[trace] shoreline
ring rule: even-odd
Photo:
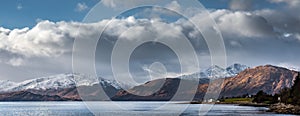
[[[244,106],[259,107],[265,107],[269,109],[269,110],[265,111],[268,112],[272,112],[278,114],[287,114],[296,115],[300,115],[300,106],[293,105],[289,104],[285,104],[281,103],[273,104],[255,103],[237,103],[231,102],[233,103],[217,102],[213,103],[199,102],[191,102],[188,104],[231,104],[240,106]]]
[[[234,104],[240,106],[246,106],[261,107],[268,107],[271,105],[269,104],[259,103],[255,103],[241,102],[189,102],[189,104]]]
[[[183,102],[177,101],[176,104],[228,104],[242,106],[259,107],[265,107],[269,109],[265,112],[272,112],[278,114],[285,114],[300,115],[300,106],[293,105],[289,104],[285,104],[281,103],[273,104],[255,103],[249,103],[241,102],[243,103],[233,102],[202,102],[194,101],[190,102],[186,101],[187,102],[181,101]],[[46,102],[50,102],[48,103],[55,102],[108,102],[106,101],[0,101],[0,103],[11,102]],[[142,101],[145,102],[156,102],[154,101]],[[120,101],[114,101],[117,102],[122,102]],[[156,101],[159,102],[163,102],[161,101]],[[136,101],[134,102],[138,102],[140,101]],[[129,102],[131,101],[126,101]]]
[[[278,104],[274,104],[270,105],[269,110],[267,111],[274,112],[280,114],[289,114],[300,115],[300,106],[293,105],[289,104],[277,103]]]

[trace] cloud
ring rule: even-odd
[[[34,21],[37,23],[44,21],[43,19],[39,18],[38,18]]]
[[[300,71],[300,68],[298,64],[298,66],[290,63],[285,62],[283,63],[279,63],[278,66],[286,68],[291,70]]]
[[[299,47],[300,42],[297,36],[299,33],[299,22],[298,18],[285,12],[276,10],[268,9],[259,10],[253,11],[235,11],[223,9],[221,10],[210,10],[211,16],[216,22],[223,36],[227,51],[228,63],[242,62],[250,66],[254,66],[266,64],[268,63],[276,65],[278,62],[282,62],[287,61],[292,62],[296,65],[300,65],[296,60],[299,55],[295,54]],[[205,19],[200,13],[193,18],[198,21],[199,25],[203,25],[205,27]],[[285,37],[283,36],[289,32],[289,37]],[[253,56],[260,56],[256,57]]]
[[[296,58],[297,54],[294,54],[299,47],[299,41],[292,40],[288,42],[285,38],[281,38],[284,32],[278,31],[279,25],[285,25],[285,20],[278,20],[282,15],[269,14],[276,17],[270,18],[263,14],[264,10],[250,12],[246,11],[217,10],[216,10],[212,10],[211,15],[216,21],[218,27],[221,31],[226,45],[226,49],[228,54],[229,64],[237,62],[241,62],[251,66],[262,65],[272,61],[272,65],[283,60],[294,62],[297,62]],[[122,33],[122,31],[127,30],[127,33],[123,33],[121,37],[133,41],[137,41],[151,36],[148,35],[157,35],[163,37],[166,39],[171,39],[178,36],[177,32],[182,32],[189,37],[190,40],[201,38],[201,33],[195,31],[194,27],[185,20],[181,19],[172,23],[165,23],[158,20],[133,19],[131,16],[130,26],[128,27],[120,23],[124,21],[118,20],[114,25],[118,24],[119,29],[112,31],[115,33]],[[147,60],[151,61],[155,60],[148,57],[144,53],[151,54],[153,51],[160,50],[156,53],[163,55],[167,53],[161,49],[143,49],[144,56],[141,55],[136,61],[142,62],[145,64]],[[206,26],[206,17],[204,17],[200,14],[194,16],[194,17],[199,25]],[[198,47],[195,49],[201,50],[205,49],[205,41],[197,42],[191,41]],[[209,57],[209,53],[203,55],[201,52],[197,52],[200,57]],[[292,26],[283,28],[281,30],[294,30]],[[168,62],[163,60],[164,64],[171,64],[175,62]],[[278,57],[279,53],[283,56],[291,56],[289,57]],[[287,22],[290,20],[288,16],[286,16]],[[147,34],[147,32],[151,32],[151,34]],[[190,72],[182,72],[185,73],[192,73]],[[207,59],[202,61],[209,61]],[[169,61],[172,57],[168,58]],[[291,36],[291,37],[296,39],[295,37]],[[162,56],[166,58],[168,56]],[[199,49],[197,48],[203,46]],[[175,71],[170,73],[175,73]],[[163,32],[165,33],[158,33]],[[253,57],[258,56],[260,57]]]
[[[95,39],[100,32],[99,31],[106,25],[109,20],[105,20],[95,23],[93,23],[63,22],[65,21],[57,22],[53,22],[46,20],[37,23],[37,25],[32,28],[12,29],[12,30],[1,27],[0,30],[0,55],[6,57],[1,59],[8,65],[15,66],[22,66],[26,70],[43,70],[43,72],[60,72],[65,73],[64,71],[70,70],[72,68],[67,66],[71,66],[71,55],[74,39]],[[167,23],[160,20],[142,19],[136,19],[133,17],[129,17],[124,19],[112,19],[112,23],[107,28],[107,30],[104,34],[105,39],[112,42],[116,40],[117,36],[122,35],[121,38],[127,41],[136,41],[149,38],[151,33],[155,33],[157,39],[167,38],[171,41],[180,37],[178,34],[182,31],[183,26],[173,23]],[[148,58],[138,59],[138,62],[143,62],[148,60],[152,61]],[[158,49],[149,49],[150,51],[158,51],[163,52],[166,50]],[[105,66],[106,59],[105,61],[97,61]],[[110,42],[106,42],[104,46],[111,46]],[[169,55],[161,55],[164,60]],[[109,56],[109,52],[105,51],[104,55]],[[170,59],[164,61],[170,64]],[[104,49],[109,51],[109,47]],[[127,33],[123,33],[124,31],[128,31]],[[80,31],[77,30],[80,26]],[[138,38],[142,36],[145,38]],[[131,30],[134,32],[129,32]]]
[[[37,72],[40,72],[45,76],[44,74],[52,74],[61,73],[72,72],[71,63],[72,59],[71,55],[73,46],[74,38],[81,39],[95,38],[99,30],[101,30],[102,26],[106,24],[107,20],[104,20],[98,23],[89,23],[89,24],[74,22],[53,22],[46,20],[38,22],[33,28],[11,29],[7,29],[0,26],[0,48],[1,64],[0,69],[2,74],[11,77],[8,75],[14,75],[15,77],[26,76],[23,78],[33,78],[28,74],[41,74]],[[26,71],[20,72],[21,69],[14,69],[6,68],[11,66],[16,67],[21,66]],[[78,31],[79,27],[81,27],[81,31]]]
[[[137,19],[133,17],[129,17],[125,19],[114,19],[113,21],[107,28],[106,34],[110,34],[105,37],[107,41],[111,41],[108,43],[115,43],[115,39],[114,36],[118,37],[128,44],[127,46],[135,46],[131,43],[139,42],[145,40],[152,40],[157,41],[162,40],[167,42],[172,43],[173,47],[175,46],[181,50],[185,51],[181,55],[185,63],[182,63],[184,71],[188,71],[183,73],[190,73],[194,72],[198,70],[195,66],[195,62],[191,61],[191,57],[185,57],[188,56],[192,56],[189,54],[193,53],[193,50],[185,50],[188,48],[183,47],[183,43],[179,42],[177,43],[173,41],[178,41],[184,39],[181,34],[184,34],[188,36],[190,32],[183,32],[183,30],[190,30],[192,31],[196,29],[192,26],[188,25],[186,21],[184,26],[181,22],[165,22],[161,20],[151,19]],[[130,66],[134,73],[138,73],[137,75],[133,74],[137,78],[143,82],[148,80],[143,80],[147,75],[144,65],[151,65],[154,61],[158,61],[166,65],[166,67],[171,74],[180,72],[180,65],[178,61],[177,57],[170,48],[164,46],[157,43],[145,43],[141,49],[137,49],[135,53],[131,55],[131,64],[137,64]],[[112,47],[107,47],[104,40],[99,42],[103,44],[97,49],[104,49],[107,51],[112,51]],[[98,52],[101,56],[97,57],[98,61],[107,59],[111,59],[109,54],[106,56]],[[201,49],[195,50],[200,52],[205,45],[201,46],[200,44]],[[126,54],[126,51],[122,51],[122,54]],[[119,73],[125,74],[128,72],[120,72]],[[199,37],[188,38],[191,39],[195,39]],[[199,43],[204,43],[204,39]],[[101,62],[111,62],[107,60]],[[124,58],[119,57],[121,61]],[[198,42],[191,42],[195,44]],[[141,75],[140,73],[144,71]]]
[[[171,10],[173,10],[179,12],[181,11],[181,7],[177,1],[172,1],[171,3],[166,5],[166,9],[167,8]]]
[[[277,11],[285,12],[284,13],[284,14],[292,16],[298,18],[299,21],[300,19],[300,17],[298,12],[294,12],[297,11],[299,11],[300,9],[300,1],[298,0],[268,0],[272,3],[279,4],[279,7],[281,7],[281,9]],[[283,4],[285,5],[280,5]]]
[[[17,10],[21,10],[23,8],[22,4],[18,4],[17,6]]]
[[[77,3],[76,9],[75,10],[79,12],[81,12],[87,10],[89,7],[84,3]]]
[[[290,8],[295,8],[300,6],[300,1],[298,0],[268,0],[272,3],[283,3],[287,4]]]
[[[102,0],[101,2],[106,6],[112,8],[130,8],[134,6],[137,6],[146,4],[150,3],[155,4],[153,3],[158,3],[161,1],[159,0],[150,0],[152,1],[148,0],[125,0],[127,1],[121,0]]]
[[[257,15],[257,14],[245,11],[234,11],[228,10],[222,9],[224,10],[213,10],[210,15],[216,22],[223,35],[229,38],[237,37],[244,38],[267,38],[274,37],[278,34],[273,30],[273,25],[270,24],[263,16]],[[202,13],[199,14],[194,16],[192,20],[198,20],[199,25],[205,26],[203,28],[203,29],[207,29],[211,28],[205,25],[207,19],[208,20],[210,19],[205,17],[201,14]]]
[[[98,23],[93,23],[87,24],[75,22],[63,22],[65,21],[57,22],[53,22],[46,20],[37,23],[37,25],[30,29],[28,27],[20,29],[6,29],[2,27],[0,29],[0,50],[4,50],[14,54],[20,55],[26,57],[58,57],[64,54],[70,54],[72,51],[73,42],[75,38],[86,39],[90,37],[95,36],[99,28],[101,29],[108,20],[104,20]],[[79,31],[79,27],[82,29]],[[96,31],[89,31],[94,30]]]
[[[11,59],[7,62],[8,64],[16,67],[20,66],[24,64],[24,60],[21,58],[13,58]]]
[[[274,10],[241,11],[231,10],[211,10],[211,16],[216,22],[223,36],[228,56],[228,64],[239,62],[252,66],[265,64],[270,61],[273,64],[278,64],[288,60],[290,64],[300,65],[297,60],[300,56],[296,54],[300,48],[299,33],[299,20],[293,16]],[[44,20],[39,20],[34,28],[10,29],[0,27],[0,51],[1,61],[0,72],[8,79],[10,74],[19,77],[25,75],[19,69],[28,70],[31,74],[33,70],[42,73],[64,73],[72,70],[72,56],[71,56],[74,39],[89,39],[98,38],[99,31],[111,20],[105,19],[95,23],[64,22],[66,21],[55,22]],[[201,34],[187,19],[181,19],[171,22],[167,22],[158,18],[140,19],[130,16],[130,17],[119,19],[113,19],[109,26],[108,25],[102,39],[99,43],[96,56],[100,76],[107,77],[112,77],[110,63],[111,57],[110,57],[113,46],[118,37],[127,42],[139,41],[151,38],[154,34],[156,39],[164,39],[170,41],[176,41],[182,38],[180,34],[184,34],[191,42],[194,46],[200,62],[202,66],[208,66],[210,62],[210,58],[206,43]],[[168,75],[173,76],[192,73],[197,68],[190,66],[187,72],[179,72],[181,71],[177,56],[167,47],[159,44],[147,43],[135,51],[131,58],[131,71],[136,74],[135,78],[143,78],[147,73],[147,69],[143,66],[150,66],[154,61],[158,61],[164,64],[168,72]],[[207,18],[200,12],[193,17],[197,24],[205,27]],[[168,7],[176,9],[182,8],[174,2]],[[103,0],[112,6],[116,4],[114,0],[108,1]],[[189,58],[184,59],[191,64],[195,63]],[[15,67],[21,67],[17,69],[9,69],[8,66]],[[186,50],[185,56],[189,56],[190,51]],[[180,46],[182,42],[175,45]],[[289,36],[284,37],[288,32]],[[80,31],[77,30],[80,26]],[[28,76],[27,78],[33,78]]]
[[[294,34],[295,38],[297,38],[300,42],[300,34],[298,32],[295,36]]]
[[[278,34],[279,32],[279,37],[283,38],[284,39],[296,39],[298,34],[300,33],[300,29],[298,28],[300,25],[300,21],[298,17],[295,17],[298,15],[292,15],[288,13],[282,12],[284,11],[279,11],[267,9],[268,10],[260,10],[253,13],[263,17],[267,20],[269,24],[273,26],[274,32],[275,30]],[[285,18],[282,18],[283,17]]]
[[[231,46],[236,47],[242,47],[242,45],[237,41],[232,40],[232,41],[229,42]]]
[[[252,5],[252,0],[231,0],[229,4],[229,8],[232,10],[248,10],[246,11],[252,10],[253,4]]]
[[[69,31],[65,33],[62,29],[58,29],[62,27],[57,27],[57,25],[60,25],[52,22],[46,21],[45,21],[38,23],[36,26],[31,29],[27,28],[20,29],[6,30],[6,32],[1,31],[0,34],[0,39],[2,42],[0,46],[0,49],[3,49],[9,51],[13,53],[22,55],[27,57],[36,56],[58,56],[66,52],[70,52],[69,50],[63,49],[68,46],[66,44],[71,42],[72,40],[68,35]]]

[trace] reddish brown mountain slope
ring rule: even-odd
[[[246,94],[255,94],[259,91],[262,90],[269,94],[273,94],[277,93],[282,89],[287,87],[289,88],[293,85],[293,81],[294,81],[298,74],[296,71],[292,71],[284,68],[268,65],[264,66],[261,66],[244,70],[235,77],[225,78],[222,85],[218,85],[213,82],[210,86],[218,88],[222,86],[222,91],[220,97],[224,96],[225,97],[229,97],[240,96]],[[162,88],[157,92],[151,95],[147,96],[136,96],[129,93],[125,91],[119,91],[114,98],[114,100],[168,100],[172,98],[173,93],[175,93],[178,87],[179,79],[168,79]],[[208,81],[200,81],[195,99],[198,100],[202,99],[206,92],[208,85]],[[131,91],[142,93],[147,93],[147,89],[143,89],[146,87],[150,87],[159,81],[155,80],[147,83],[143,85],[135,87],[130,90]],[[189,92],[189,90],[185,90],[187,91],[182,93],[182,96],[191,94],[193,92]],[[220,80],[215,80],[218,81]]]
[[[1,93],[0,96],[0,101],[77,101],[82,100],[82,96],[85,100],[92,101],[98,101],[107,100],[104,95],[108,95],[108,97],[112,97],[116,94],[118,90],[111,86],[108,86],[104,88],[105,93],[100,91],[99,89],[99,85],[94,85],[92,86],[81,86],[77,88],[73,87],[72,88],[56,89],[36,90],[30,90],[13,92],[5,93]],[[78,93],[78,90],[81,91],[81,97]]]
[[[292,71],[284,68],[268,65],[264,66],[260,66],[255,68],[249,69],[247,69],[238,74],[237,76],[229,78],[226,78],[223,84],[223,90],[222,95],[227,96],[237,96],[245,94],[255,94],[259,91],[262,90],[267,93],[269,94],[273,94],[277,93],[282,89],[287,87],[288,88],[292,87],[293,84],[298,74],[296,71]]]
[[[195,93],[196,89],[197,86],[197,81],[191,80],[185,80],[181,81],[180,79],[176,78],[169,78],[165,80],[161,79],[160,79],[148,82],[142,85],[134,87],[128,91],[132,92],[130,93],[124,90],[119,91],[113,98],[113,100],[121,100],[136,101],[134,100],[143,101],[152,100],[157,101],[155,100],[163,101],[170,100],[177,93],[177,97],[172,99],[175,100],[190,100],[189,97]],[[159,85],[163,83],[162,88],[155,92],[148,91],[150,87],[151,88],[159,86]],[[198,84],[204,84],[209,82],[209,80],[207,79],[200,79],[200,80]],[[180,92],[176,93],[178,89],[180,83],[186,85],[184,88],[181,88]],[[204,92],[200,92],[202,93],[197,94],[197,96],[202,97],[204,96]],[[191,90],[191,88],[195,88],[195,91]],[[147,95],[145,96],[137,96],[139,95]],[[136,95],[131,94],[131,93],[135,93]],[[195,85],[196,84],[196,86],[192,86]]]

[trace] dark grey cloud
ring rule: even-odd
[[[300,18],[296,15],[292,15],[288,13],[282,12],[284,11],[267,10],[263,10],[256,13],[256,14],[261,16],[268,20],[268,23],[272,25],[276,31],[288,33],[299,33],[300,31],[300,29],[298,28],[300,25]],[[280,18],[280,17],[284,17],[285,18]]]
[[[248,11],[253,9],[253,0],[231,0],[229,4],[229,8],[232,10],[241,10]]]

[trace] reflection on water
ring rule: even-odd
[[[6,115],[11,116],[9,115],[18,116],[42,116],[59,115],[63,116],[76,115],[81,115],[93,116],[93,114],[88,111],[88,110],[83,103],[79,102],[0,102],[0,114],[2,115]]]
[[[94,114],[90,112],[86,106],[83,102],[0,102],[0,114],[6,116],[25,116],[29,115],[38,116],[47,116],[51,115],[60,116],[93,116]],[[96,115],[114,116],[115,115],[123,116],[123,115],[127,116],[142,115],[144,116],[149,115],[159,115],[163,116],[170,115],[176,115],[176,112],[184,108],[187,104],[170,103],[166,108],[160,109],[161,106],[167,102],[116,102],[115,104],[110,102],[89,102],[93,107]],[[260,107],[253,107],[230,105],[214,105],[210,111],[205,115],[261,115],[263,116],[268,115],[272,116],[276,114],[265,112],[268,108]],[[199,112],[200,107],[205,107],[208,105],[202,104],[192,104],[180,115],[187,116],[197,116],[198,114],[204,112]]]

